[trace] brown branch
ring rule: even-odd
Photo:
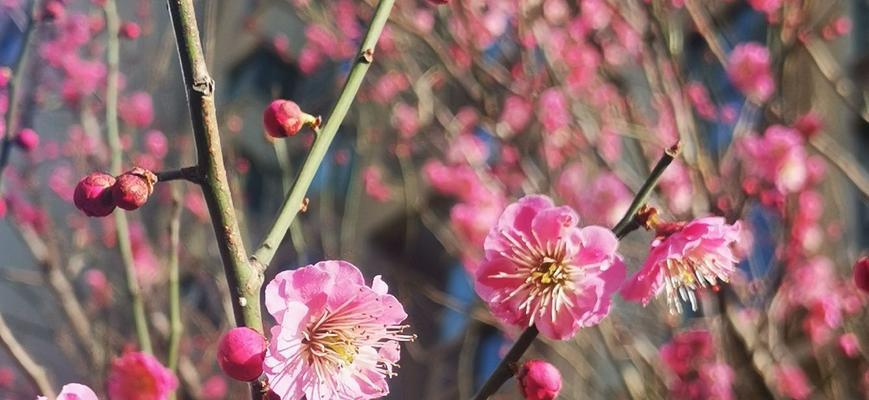
[[[30,381],[35,385],[42,394],[50,398],[55,398],[53,387],[48,378],[44,368],[31,358],[29,354],[17,340],[12,332],[6,323],[4,318],[0,314],[0,343],[9,353],[14,361],[25,374]]]

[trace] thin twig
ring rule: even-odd
[[[118,37],[120,22],[115,1],[107,0],[104,5],[107,46],[106,50],[107,68],[106,113],[107,140],[111,154],[111,162],[110,171],[116,175],[121,173],[123,157],[118,125],[119,43]],[[131,299],[133,316],[137,337],[141,350],[147,353],[152,353],[152,348],[141,290],[137,277],[130,239],[129,224],[125,213],[117,210],[114,214],[117,242],[124,267],[124,272],[127,288]]]
[[[9,353],[15,362],[25,374],[30,381],[34,384],[43,395],[49,398],[54,398],[55,394],[44,368],[31,358],[29,354],[17,340],[5,321],[2,315],[0,315],[0,343]]]
[[[352,103],[373,60],[375,46],[386,23],[395,0],[381,0],[378,4],[370,25],[361,44],[359,54],[352,67],[342,90],[334,107],[331,112],[325,125],[316,138],[311,149],[293,186],[282,206],[277,217],[260,245],[250,259],[263,270],[270,263],[290,226],[300,211],[306,193]]]
[[[186,180],[197,184],[201,183],[203,179],[198,167],[194,166],[189,167],[185,167],[175,170],[155,172],[158,182],[164,182],[176,180]]]

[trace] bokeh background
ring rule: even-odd
[[[708,329],[714,339],[714,360],[730,365],[730,375],[711,379],[728,383],[734,398],[865,398],[868,389],[865,296],[851,282],[853,263],[869,245],[867,97],[869,5],[865,0],[785,0],[769,13],[758,9],[763,1],[454,0],[441,6],[426,1],[398,0],[368,76],[309,192],[310,204],[294,225],[266,275],[325,259],[348,259],[369,277],[381,273],[405,306],[418,340],[404,348],[399,376],[391,380],[392,399],[468,399],[488,375],[516,333],[497,324],[474,293],[469,274],[480,260],[482,239],[504,205],[525,193],[546,193],[578,209],[584,222],[612,226],[660,153],[679,137],[686,151],[651,200],[668,218],[683,219],[712,214],[743,220],[748,231],[740,276],[731,285],[704,294],[701,310],[671,316],[662,298],[644,307],[617,299],[609,319],[565,342],[538,341],[531,352],[559,366],[565,379],[562,399],[696,398],[673,391],[680,381],[661,360],[659,348],[684,329]],[[136,343],[112,219],[87,219],[71,205],[72,187],[87,172],[108,168],[104,121],[106,35],[100,1],[70,0],[40,11],[17,124],[39,132],[40,142],[34,151],[13,150],[2,188],[9,211],[0,223],[0,313],[23,346],[47,370],[52,383],[83,382],[101,390],[108,361]],[[310,131],[281,141],[268,140],[262,129],[262,111],[273,98],[294,99],[306,112],[327,118],[373,9],[374,0],[201,0],[196,2],[207,61],[215,80],[222,141],[246,245],[256,245],[273,218],[312,141]],[[223,378],[214,360],[217,339],[232,323],[232,310],[205,203],[194,184],[160,184],[147,206],[129,214],[135,263],[158,356],[166,354],[168,229],[172,213],[172,186],[179,187],[183,206],[180,256],[184,334],[179,372],[180,398],[240,398],[247,388]],[[142,165],[158,171],[192,165],[195,153],[172,29],[163,2],[122,0],[117,3],[126,31],[121,35],[121,129],[127,166]],[[808,113],[821,124],[801,145],[822,173],[799,191],[774,194],[752,191],[748,183],[763,184],[745,168],[736,142],[776,124],[791,126]],[[733,85],[722,64],[735,45],[752,40],[768,47],[776,92],[758,105]],[[0,65],[13,65],[21,52],[31,1],[0,1]],[[36,391],[5,352],[0,352],[0,398],[34,398]],[[634,272],[647,254],[650,235],[637,231],[619,247]],[[807,390],[794,390],[783,366],[800,369]],[[501,398],[519,398],[512,381],[503,387]],[[843,351],[842,336],[855,337],[857,351]],[[86,320],[84,331],[70,327],[76,314]],[[813,219],[800,225],[810,206]]]

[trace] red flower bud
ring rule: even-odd
[[[263,373],[263,365],[267,344],[265,338],[260,334],[252,329],[245,327],[236,327],[224,334],[218,346],[217,359],[220,368],[231,378],[242,381],[254,381]]]
[[[112,197],[112,192],[111,187],[116,182],[115,178],[110,175],[99,172],[93,172],[79,181],[74,192],[74,205],[88,216],[93,217],[101,217],[106,216],[114,210],[115,206]]]
[[[279,99],[273,101],[265,110],[263,116],[264,127],[269,136],[276,138],[281,138],[295,135],[301,130],[304,125],[310,125],[315,127],[319,125],[319,119],[303,112],[296,103],[288,100]]]
[[[143,168],[138,167],[126,172],[118,177],[116,182],[112,187],[112,196],[116,206],[126,210],[134,210],[144,205],[153,191],[157,178],[152,172]]]
[[[36,131],[28,128],[20,130],[14,141],[19,147],[28,152],[34,150],[38,146],[39,142],[39,136]]]
[[[7,212],[8,207],[5,198],[0,197],[0,219],[4,218]]]
[[[125,22],[120,26],[119,33],[122,38],[133,40],[137,39],[141,33],[141,28],[137,23],[133,22]]]
[[[561,376],[557,368],[543,360],[530,360],[523,365],[517,375],[521,391],[525,399],[530,400],[551,400],[556,398],[562,387]]]
[[[864,256],[857,261],[854,266],[854,280],[857,287],[865,292],[869,292],[869,256]]]

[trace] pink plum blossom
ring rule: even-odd
[[[63,386],[56,399],[57,400],[98,400],[98,398],[94,391],[88,387],[84,385],[76,383],[71,383]],[[47,398],[43,396],[38,396],[36,400],[47,400]]]
[[[605,228],[597,226],[578,227],[579,218],[571,208],[564,206],[556,207],[549,197],[531,194],[506,207],[496,225],[492,227],[485,241],[485,259],[478,268],[475,275],[476,291],[489,306],[494,316],[507,325],[516,326],[536,326],[544,336],[558,340],[569,339],[579,328],[595,325],[608,314],[612,295],[624,278],[624,266],[617,252],[618,241],[613,233]]]
[[[141,128],[150,125],[154,117],[153,103],[150,94],[143,92],[136,92],[125,98],[122,98],[118,106],[118,112],[121,119],[126,123],[132,126]]]
[[[162,400],[167,399],[169,394],[179,385],[172,371],[166,368],[155,358],[150,354],[139,352],[128,352],[112,362],[111,370],[107,379],[108,397],[113,400]]]
[[[388,287],[379,276],[375,277],[371,286],[367,286],[361,273],[355,266],[345,261],[325,261],[293,270],[281,272],[265,288],[265,305],[278,324],[271,329],[272,337],[266,355],[264,370],[272,389],[282,399],[298,399],[304,396],[308,399],[369,399],[385,396],[389,391],[386,378],[394,376],[399,358],[399,342],[412,340],[413,336],[402,333],[408,326],[400,324],[408,317],[401,304],[391,295],[387,294]]]
[[[653,240],[648,257],[638,273],[629,279],[621,291],[622,296],[628,300],[646,304],[662,290],[666,291],[670,313],[682,313],[682,301],[690,301],[693,310],[697,310],[697,300],[695,291],[708,286],[716,286],[718,280],[728,282],[735,269],[735,263],[739,261],[734,254],[731,246],[739,239],[740,222],[731,225],[726,223],[723,217],[706,217],[694,220],[680,227],[676,226],[674,232],[661,233]]]
[[[502,112],[499,120],[514,134],[522,131],[528,124],[532,118],[533,108],[533,104],[522,97],[515,95],[511,95],[505,99]]]
[[[726,67],[727,73],[734,85],[746,96],[757,102],[765,102],[773,93],[775,89],[775,83],[770,68],[771,61],[768,49],[759,43],[751,42],[737,45],[729,56]]]

